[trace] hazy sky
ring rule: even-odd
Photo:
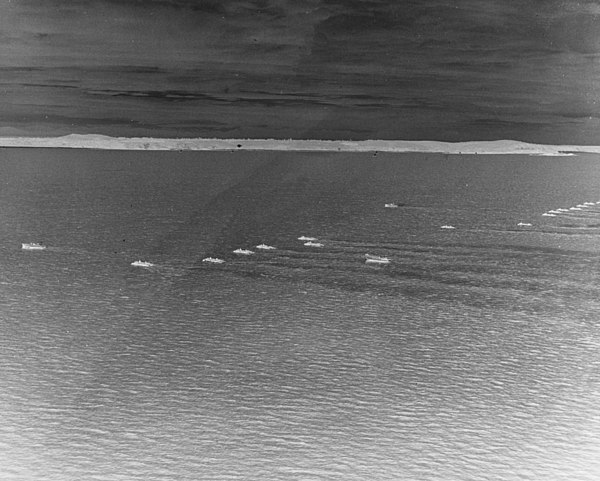
[[[596,1],[552,0],[424,0],[418,1],[290,0],[3,0],[0,4],[0,134],[54,135],[75,132],[130,136],[139,135],[182,137],[254,137],[299,138],[481,140],[506,138],[545,143],[600,144],[600,6]]]

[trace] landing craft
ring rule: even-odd
[[[203,259],[202,258],[202,262],[206,262],[210,263],[221,264],[225,262],[224,260],[219,258],[208,257]]]
[[[140,260],[137,260],[131,263],[132,266],[143,267],[152,267],[155,265],[149,262]]]
[[[385,257],[368,254],[365,254],[366,262],[365,260],[366,263],[379,264],[388,264],[391,262],[389,258]]]
[[[308,241],[303,244],[304,246],[315,247],[323,247],[324,245],[324,244],[316,242]]]
[[[43,245],[38,243],[22,243],[22,249],[25,250],[45,250],[46,248],[47,247]]]
[[[246,249],[242,249],[240,248],[233,251],[234,254],[243,255],[251,255],[255,253],[253,251]]]
[[[264,244],[260,244],[256,246],[257,249],[266,250],[275,250],[276,248],[276,247]]]

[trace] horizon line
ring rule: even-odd
[[[386,152],[409,153],[428,153],[484,155],[516,154],[550,156],[570,156],[579,153],[600,153],[600,146],[536,144],[513,140],[450,142],[430,140],[358,140],[279,139],[201,138],[119,137],[114,137],[98,134],[71,134],[57,137],[0,136],[0,147],[47,148],[64,148],[110,150],[181,151],[221,151],[240,150],[273,151],[336,152]]]

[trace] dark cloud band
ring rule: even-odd
[[[510,138],[534,142],[600,143],[599,106],[600,8],[592,1],[504,0],[341,1],[147,0],[24,0],[0,5],[3,69],[0,127],[68,132],[80,130],[123,135],[149,132],[173,136],[231,135],[339,138],[435,138],[443,140]],[[63,118],[78,119],[63,126]],[[127,119],[113,124],[109,119]]]

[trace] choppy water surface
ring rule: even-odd
[[[600,475],[600,338],[599,316],[600,162],[593,156],[562,158],[280,153],[147,153],[6,149],[0,151],[0,290],[0,478],[20,480],[244,479],[281,480],[596,480]],[[252,248],[261,242],[278,249],[235,257],[233,248]],[[364,253],[390,257],[390,265],[365,265]],[[44,251],[21,251],[20,243],[40,241],[49,247]],[[324,247],[308,247],[296,239],[302,235],[317,237]],[[129,265],[138,258],[157,264],[148,270]],[[208,255],[226,260],[214,266],[200,261]],[[394,210],[382,207],[389,201],[404,204]],[[541,215],[557,208],[566,209],[553,216]]]

